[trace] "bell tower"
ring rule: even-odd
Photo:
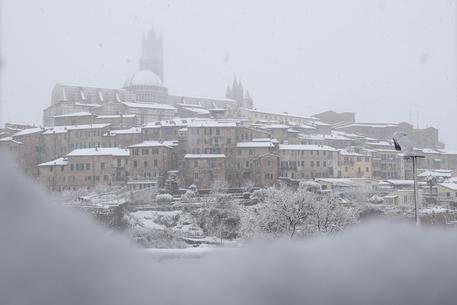
[[[164,79],[163,74],[163,40],[161,34],[157,35],[153,28],[151,28],[146,35],[143,35],[142,44],[142,54],[139,62],[139,66],[140,70],[148,70],[154,72],[161,79],[162,83]]]

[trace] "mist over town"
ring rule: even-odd
[[[1,281],[10,283],[4,294],[5,304],[26,304],[35,299],[38,304],[121,304],[149,304],[151,298],[162,304],[179,304],[191,299],[193,304],[267,304],[338,303],[336,290],[342,293],[341,303],[405,303],[445,304],[456,299],[450,285],[455,267],[448,265],[455,246],[452,239],[457,223],[457,192],[456,89],[455,1],[424,2],[350,1],[346,4],[292,3],[282,8],[267,4],[257,13],[259,3],[243,5],[235,1],[224,10],[213,3],[136,1],[129,6],[100,0],[92,7],[84,1],[78,6],[42,1],[31,4],[27,24],[12,19],[19,5],[7,0],[2,5],[2,74],[0,123],[1,183],[0,228],[18,227],[16,234],[2,233],[6,263]],[[371,283],[363,264],[372,265],[394,252],[399,256],[380,263],[384,273]],[[338,279],[351,278],[346,285],[331,280],[332,293],[327,296],[323,284],[312,280],[328,273]],[[21,300],[18,296],[21,281],[31,281],[43,276],[42,286],[30,285]],[[305,294],[298,284],[283,284],[287,276],[309,284]],[[126,288],[125,293],[95,290],[100,281],[113,289]],[[87,9],[87,24],[74,24],[75,18]],[[430,254],[438,248],[443,259],[434,271],[431,266],[438,256]],[[33,262],[37,258],[52,275],[44,276]],[[377,288],[389,281],[392,291],[383,296]],[[61,288],[52,287],[53,277],[65,277]],[[406,282],[417,280],[404,295],[400,293]],[[83,281],[85,272],[93,274],[93,283]],[[391,281],[405,270],[404,282]],[[10,33],[23,33],[26,27],[30,40]],[[367,288],[360,294],[349,286],[356,285]],[[228,296],[228,287],[235,287],[236,297]],[[424,274],[440,280],[425,283]],[[181,287],[183,295],[172,295],[175,287]],[[226,263],[238,265],[232,270],[224,269]],[[316,19],[323,12],[328,22]],[[366,251],[353,256],[358,246]],[[264,288],[272,286],[270,299]],[[424,286],[436,292],[426,294]],[[66,266],[75,262],[75,271]],[[36,42],[36,52],[28,46]]]

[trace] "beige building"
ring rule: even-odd
[[[55,159],[64,156],[75,149],[84,148],[89,148],[102,147],[104,142],[104,135],[109,131],[110,125],[108,124],[90,124],[86,125],[77,125],[47,127],[43,133],[44,153],[44,161],[54,160]]]
[[[18,165],[27,175],[36,176],[38,175],[36,165],[43,161],[44,157],[44,145],[42,138],[43,128],[28,128],[15,133],[11,136],[2,138],[0,140],[0,149],[11,154],[16,161]]]
[[[280,177],[294,179],[302,179],[326,177],[337,177],[338,173],[338,150],[328,146],[308,145],[289,145],[279,144],[280,168]]]
[[[340,150],[338,163],[339,169],[339,176],[343,178],[372,178],[372,164],[371,155],[366,155],[345,150]]]
[[[236,172],[234,182],[238,182],[236,186],[240,187],[252,184],[257,187],[268,187],[274,185],[279,175],[279,157],[277,144],[273,143],[270,139],[270,141],[264,141],[242,142],[237,143],[236,164]]]
[[[299,144],[299,132],[296,130],[287,125],[281,124],[271,124],[269,125],[264,125],[262,128],[269,131],[270,135],[271,138],[276,139],[282,144]]]
[[[383,196],[384,202],[384,203],[393,205],[408,206],[413,207],[414,205],[414,190],[410,189],[399,189],[401,190],[396,190],[392,192],[387,195]],[[418,194],[419,204],[422,200],[422,191],[419,191]]]
[[[129,146],[130,153],[129,168],[129,176],[130,180],[156,180],[161,185],[162,185],[168,171],[176,168],[176,162],[174,154],[174,149],[177,144],[175,141],[165,141],[161,142],[157,141],[144,141],[144,142],[132,145]]]
[[[226,169],[225,165],[226,161],[226,156],[223,154],[186,154],[184,157],[185,161],[184,174],[184,183],[186,188],[193,184],[199,189],[209,189],[216,183],[220,182],[225,182],[226,173]]]
[[[154,122],[148,123],[142,126],[142,132],[144,141],[153,140],[171,141],[177,139],[178,139],[180,130],[187,127],[189,123],[193,119],[187,119],[173,118],[175,119]]]
[[[115,183],[119,183],[123,184],[127,181],[129,152],[127,149],[115,148],[85,148],[74,150],[62,158],[47,162],[38,165],[40,181],[51,191],[58,191],[84,189],[92,189],[100,185],[109,186]]]
[[[454,208],[457,207],[457,184],[450,182],[447,182],[443,183],[438,183],[437,186],[438,199],[438,203],[446,207]]]
[[[143,141],[143,136],[141,127],[130,127],[132,128],[115,130],[110,130],[105,133],[102,138],[102,147],[120,147],[125,148],[129,146]]]

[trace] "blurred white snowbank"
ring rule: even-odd
[[[457,269],[456,265],[457,241],[455,231],[441,231],[433,229],[421,229],[405,224],[379,223],[365,224],[333,237],[297,242],[282,241],[256,244],[236,251],[215,251],[191,263],[173,263],[173,259],[163,263],[152,259],[122,237],[108,234],[88,217],[52,203],[28,181],[15,174],[8,163],[0,161],[0,304],[11,305],[41,304],[45,305],[82,304],[100,305],[135,304],[241,304],[245,305],[270,304],[456,304]]]

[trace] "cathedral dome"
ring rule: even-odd
[[[162,81],[160,79],[158,75],[153,72],[149,70],[140,70],[135,73],[125,81],[124,87],[126,88],[134,86],[148,86],[163,87]]]

